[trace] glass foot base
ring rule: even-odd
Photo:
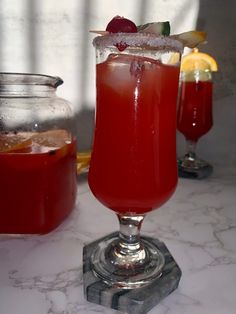
[[[143,238],[142,239],[143,248],[140,252],[141,255],[145,255],[146,259],[137,260],[140,256],[139,254],[124,258],[123,254],[118,259],[118,252],[114,250],[117,246],[119,241],[118,233],[114,235],[106,238],[98,243],[91,256],[92,267],[94,274],[104,282],[111,286],[125,289],[138,288],[147,284],[152,281],[152,280],[161,276],[163,267],[165,263],[165,259],[163,255],[155,244]]]
[[[212,174],[213,170],[213,168],[210,164],[203,160],[199,159],[192,161],[194,160],[189,160],[184,158],[180,158],[179,160],[178,158],[178,173],[179,177],[193,179],[203,179],[208,177]]]
[[[150,282],[143,285],[140,288],[134,287],[127,289],[127,287],[119,287],[110,283],[106,282],[99,277],[94,270],[94,266],[91,262],[91,257],[94,253],[101,242],[108,241],[110,239],[118,236],[118,231],[103,238],[93,242],[85,246],[83,252],[83,268],[84,288],[84,292],[87,300],[90,302],[102,305],[110,308],[128,313],[147,313],[151,308],[155,306],[164,298],[177,288],[181,277],[181,271],[170,253],[164,243],[159,241],[159,240],[148,237],[142,237],[142,240],[145,241],[158,248],[164,257],[164,264],[161,273],[157,273]]]

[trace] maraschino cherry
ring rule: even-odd
[[[108,24],[106,28],[106,32],[107,31],[110,33],[135,33],[137,32],[137,28],[135,24],[130,20],[126,18],[119,16],[115,16]]]
[[[106,32],[107,31],[110,33],[135,33],[137,32],[137,28],[135,24],[130,20],[120,16],[115,16],[108,24],[106,28]],[[128,45],[126,43],[122,42],[118,43],[117,42],[116,46],[120,52],[127,48]]]

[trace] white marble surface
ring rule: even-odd
[[[147,215],[143,227],[143,234],[154,236],[164,241],[180,266],[183,273],[179,288],[161,303],[148,313],[153,314],[230,314],[235,313],[236,305],[236,167],[223,168],[215,165],[215,172],[211,178],[203,181],[194,181],[180,178],[177,190],[172,199],[161,208]],[[41,236],[23,236],[19,237],[0,235],[0,314],[50,314],[117,313],[117,312],[88,302],[84,299],[82,284],[82,250],[83,244],[117,229],[118,225],[114,213],[105,208],[92,196],[87,184],[86,177],[81,176],[78,185],[79,193],[76,208],[67,220],[56,230],[47,235]]]

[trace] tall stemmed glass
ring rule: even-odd
[[[159,207],[169,199],[175,190],[177,182],[176,145],[176,102],[178,90],[179,68],[180,58],[183,46],[180,42],[170,38],[159,38],[153,35],[141,34],[120,34],[107,35],[95,38],[94,43],[97,55],[96,77],[97,95],[96,122],[93,149],[89,173],[89,184],[93,193],[98,200],[116,213],[120,224],[120,231],[118,235],[108,237],[99,243],[91,257],[91,263],[94,273],[106,283],[117,287],[130,288],[141,287],[161,275],[165,260],[163,255],[154,244],[141,238],[140,229],[144,218],[147,213]]]
[[[208,176],[212,173],[213,167],[206,161],[196,156],[196,148],[198,140],[211,129],[213,124],[212,111],[212,74],[210,70],[194,70],[192,71],[182,71],[180,77],[180,89],[178,105],[177,120],[177,129],[185,136],[186,142],[186,152],[184,156],[178,159],[179,174],[181,177],[194,178],[204,178]]]

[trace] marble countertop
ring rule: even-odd
[[[215,170],[211,178],[199,181],[180,179],[177,190],[171,200],[161,208],[147,215],[144,222],[142,230],[143,234],[152,236],[164,241],[182,270],[183,274],[180,283],[179,288],[148,313],[153,314],[230,314],[235,313],[236,305],[236,167],[223,168],[215,165]],[[82,245],[118,229],[118,223],[114,213],[101,205],[92,195],[87,184],[86,175],[79,177],[78,188],[78,197],[75,210],[59,228],[49,234],[41,236],[10,236],[0,235],[0,314],[62,314],[103,313],[108,314],[117,312],[86,301],[83,295],[82,268]]]

